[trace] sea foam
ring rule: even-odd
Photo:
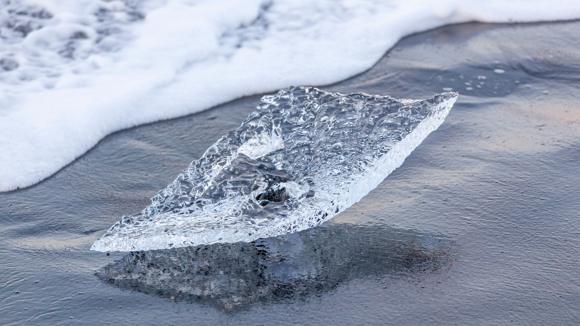
[[[580,1],[484,1],[468,0],[426,1],[321,0],[315,1],[287,0],[266,1],[252,0],[237,1],[151,0],[100,1],[96,0],[0,0],[0,192],[32,185],[49,176],[84,153],[105,136],[115,131],[146,123],[190,114],[247,95],[268,92],[294,85],[322,85],[339,81],[366,70],[403,36],[447,24],[471,21],[494,22],[524,22],[580,18]]]

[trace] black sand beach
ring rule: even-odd
[[[221,136],[237,127],[259,102],[260,96],[246,97],[195,115],[130,129],[110,135],[89,152],[48,179],[32,187],[0,195],[0,325],[136,324],[173,325],[320,325],[507,325],[574,325],[580,322],[580,109],[580,21],[555,23],[499,25],[473,23],[449,26],[405,38],[368,72],[322,89],[347,93],[361,92],[413,99],[426,98],[451,88],[461,95],[443,125],[426,139],[395,172],[365,198],[323,226],[292,235],[245,244],[216,245],[165,251],[107,254],[88,251],[91,244],[122,216],[141,211],[153,196]]]

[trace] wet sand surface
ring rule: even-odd
[[[107,137],[92,150],[44,182],[23,190],[0,194],[0,324],[65,325],[69,324],[242,325],[359,325],[499,325],[576,325],[580,320],[580,152],[580,21],[547,24],[493,25],[475,23],[449,26],[405,38],[369,71],[341,83],[321,88],[345,93],[362,92],[404,98],[426,98],[449,88],[459,92],[461,96],[442,126],[425,140],[392,175],[362,200],[323,226],[300,233],[248,243],[205,246],[164,251],[107,254],[88,251],[91,244],[122,216],[138,212],[185,167],[223,134],[238,127],[259,102],[259,96],[244,98],[198,114],[123,131]]]

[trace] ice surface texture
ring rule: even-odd
[[[580,0],[551,1],[543,0],[412,0],[110,0],[0,0],[0,191],[8,191],[32,185],[48,177],[83,154],[110,133],[142,124],[191,114],[244,96],[265,93],[295,85],[324,85],[334,83],[365,71],[375,64],[401,37],[448,24],[471,21],[504,22],[580,19]]]
[[[264,96],[257,110],[246,119],[239,128],[220,139],[178,176],[176,180],[152,199],[152,204],[139,214],[123,218],[92,246],[91,250],[106,251],[123,251],[164,249],[218,243],[247,242],[262,238],[300,231],[323,223],[355,203],[377,186],[434,130],[442,123],[457,98],[457,93],[444,93],[427,100],[397,100],[387,96],[331,93],[314,88],[301,87],[284,90],[273,96]]]

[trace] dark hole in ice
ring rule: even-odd
[[[265,206],[270,202],[281,202],[285,201],[288,197],[286,193],[286,189],[284,188],[277,189],[275,190],[272,188],[261,194],[256,197],[256,200],[261,201],[260,204],[261,206]]]

